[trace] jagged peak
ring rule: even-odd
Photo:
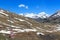
[[[49,17],[59,17],[60,15],[60,10],[59,10],[52,15]]]

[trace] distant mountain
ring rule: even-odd
[[[51,22],[56,23],[60,23],[60,11],[57,11],[57,12],[50,16],[49,19]]]
[[[39,22],[43,22],[45,19],[49,17],[49,15],[44,12],[42,12],[37,14],[33,13],[29,13],[23,14],[23,13],[19,15],[22,15],[29,18],[33,19]]]
[[[20,14],[21,15],[22,15],[26,17],[37,19],[38,18],[43,18],[41,19],[46,18],[50,16],[44,12],[40,12],[42,13],[34,14],[36,13],[32,13]]]
[[[50,17],[54,18],[57,17],[55,18],[60,17],[60,11],[57,11],[57,12],[50,16]]]
[[[31,18],[37,21],[37,22],[43,22],[43,23],[49,22],[49,23],[60,23],[60,11],[57,11],[56,13],[52,14],[53,15],[47,16],[46,12],[45,14],[43,14],[43,15],[41,14],[39,15],[40,17],[37,18]],[[42,16],[41,16],[42,15]]]

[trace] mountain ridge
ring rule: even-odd
[[[0,35],[2,35],[2,36],[0,36],[2,38],[3,36],[4,38],[7,37],[9,39],[10,39],[9,36],[13,34],[15,37],[14,37],[14,40],[44,40],[44,39],[48,40],[48,37],[52,38],[51,37],[53,38],[52,36],[60,35],[59,33],[60,33],[60,25],[59,24],[56,24],[56,25],[55,24],[50,24],[50,23],[41,23],[41,22],[38,22],[36,20],[33,20],[32,18],[26,17],[21,15],[18,15],[8,11],[5,11],[2,9],[0,10]],[[56,35],[53,35],[54,33],[56,33]],[[50,36],[52,34],[52,36]],[[47,39],[45,37],[47,37]],[[11,33],[12,32],[12,33]],[[60,37],[60,36],[59,37]],[[54,38],[55,38],[55,37]],[[58,38],[59,39],[59,38]]]

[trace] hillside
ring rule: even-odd
[[[59,37],[55,39],[60,40],[60,38],[59,37],[60,37],[60,34],[59,33],[60,33],[60,25],[59,24],[50,24],[50,23],[40,23],[30,18],[19,15],[11,12],[13,12],[5,11],[6,10],[0,9],[0,40],[8,40],[9,39],[9,40],[44,40],[45,39],[45,40],[48,40],[49,39],[49,40],[51,39],[51,40],[56,40],[54,39],[55,37],[52,36],[56,36],[57,37],[57,35],[59,35]],[[11,35],[12,35],[13,39],[11,39]],[[53,35],[54,33],[55,35]],[[48,37],[50,37],[48,38]],[[51,35],[51,36],[50,36]],[[51,37],[52,37],[52,38]],[[50,38],[50,39],[49,38]],[[53,38],[53,39],[52,39]]]

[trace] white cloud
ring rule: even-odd
[[[20,4],[19,7],[25,7],[25,5],[24,4]]]
[[[19,7],[22,7],[28,9],[28,6],[24,5],[25,4],[20,4]]]
[[[28,6],[24,7],[27,9],[28,9]]]

